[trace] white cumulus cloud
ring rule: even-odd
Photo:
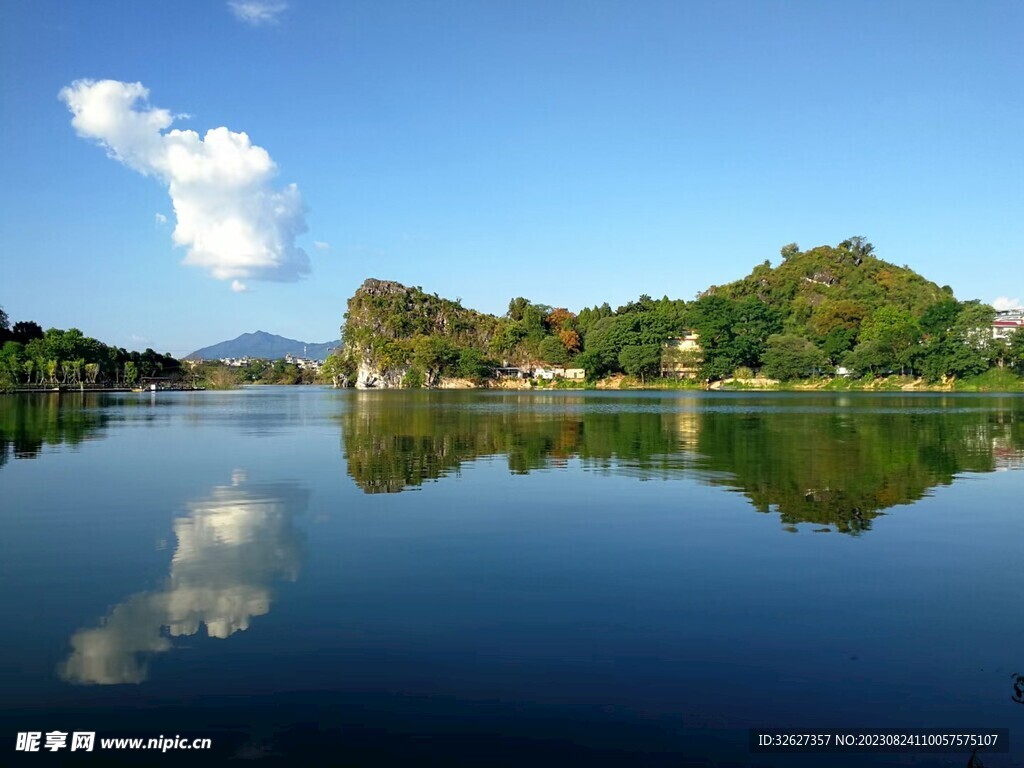
[[[992,301],[992,305],[997,311],[1001,311],[1017,309],[1022,309],[1024,306],[1019,298],[998,297]]]
[[[110,156],[142,174],[156,178],[166,185],[174,207],[176,225],[172,236],[175,243],[188,249],[183,263],[206,269],[216,279],[231,280],[234,291],[243,279],[293,281],[310,271],[308,254],[295,245],[295,238],[306,231],[305,206],[295,183],[276,190],[272,183],[278,169],[266,150],[253,144],[246,133],[236,133],[225,127],[209,129],[203,137],[191,130],[168,130],[176,117],[167,110],[148,106],[148,90],[140,83],[128,83],[112,80],[77,80],[58,94],[73,114],[72,124],[80,136],[96,141],[106,148]]]
[[[246,292],[249,290],[247,285],[241,281],[236,279],[232,281],[231,285],[231,289],[233,292],[240,293]]]
[[[288,4],[282,0],[229,0],[228,5],[234,15],[243,22],[256,26],[277,23],[279,17],[288,8]]]
[[[322,241],[314,241],[314,247],[319,250],[323,250],[324,251],[329,250],[330,246],[329,243]]]

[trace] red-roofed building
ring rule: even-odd
[[[1024,309],[1016,309],[997,312],[992,325],[992,333],[993,339],[1007,339],[1015,332],[1021,328],[1024,328]]]

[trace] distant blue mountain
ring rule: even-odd
[[[229,357],[235,358],[246,357],[275,360],[290,355],[324,361],[331,350],[342,345],[340,340],[323,343],[309,343],[287,338],[262,331],[243,334],[233,340],[225,341],[197,350],[188,355],[185,359],[199,359],[214,360]]]

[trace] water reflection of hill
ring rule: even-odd
[[[172,638],[196,635],[204,624],[209,637],[226,638],[249,627],[252,618],[269,613],[273,581],[296,578],[301,558],[301,536],[292,519],[308,505],[308,491],[292,484],[249,485],[243,473],[236,472],[230,486],[215,487],[207,497],[187,504],[187,513],[173,520],[177,543],[164,588],[137,593],[116,604],[98,626],[78,630],[70,639],[72,651],[58,672],[69,682],[106,685],[143,682],[147,678],[149,657],[172,649]]]
[[[22,459],[38,457],[44,446],[65,444],[76,445],[99,434],[106,424],[107,418],[99,411],[89,406],[95,405],[94,396],[88,395],[65,394],[61,395],[44,395],[12,396],[0,400],[0,468],[12,457]]]
[[[815,523],[853,534],[870,528],[871,520],[889,507],[918,500],[938,485],[950,484],[958,473],[994,471],[1024,465],[1024,402],[1016,398],[948,401],[893,397],[862,402],[848,398],[762,401],[697,398],[602,399],[579,396],[467,396],[463,402],[424,395],[359,395],[343,417],[342,438],[350,475],[366,493],[396,493],[457,472],[462,464],[483,457],[504,457],[512,473],[559,466],[575,458],[584,468],[645,479],[685,477],[743,492],[759,512],[778,512],[784,524]]]
[[[462,406],[413,395],[376,397],[379,393],[360,393],[353,408],[343,415],[343,438],[349,473],[367,493],[398,492],[457,471],[463,462],[489,456],[506,456],[510,472],[523,474],[578,458],[593,467],[631,471],[641,475],[660,476],[671,470],[682,456],[681,432],[673,426],[679,414],[650,410],[586,409],[585,397],[530,398],[530,407],[523,407],[522,397],[488,397],[486,402],[470,402]]]
[[[918,500],[936,486],[950,484],[959,472],[989,472],[996,468],[993,448],[998,440],[1014,441],[1019,452],[1024,445],[1024,434],[1020,424],[1002,423],[989,412],[965,411],[918,412],[911,410],[882,412],[768,413],[738,417],[725,413],[707,413],[702,418],[699,467],[724,473],[712,482],[742,490],[760,512],[777,511],[785,524],[810,523],[833,525],[843,532],[856,532],[869,528],[871,519],[889,507]]]

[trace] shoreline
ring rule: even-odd
[[[234,391],[249,386],[319,386],[338,389],[356,389],[360,391],[415,390],[438,391],[494,390],[528,392],[579,391],[748,392],[784,392],[805,393],[822,392],[986,394],[1024,394],[1024,379],[1008,374],[996,377],[985,377],[942,383],[929,383],[919,379],[896,376],[867,381],[837,378],[792,382],[784,382],[762,379],[728,379],[707,383],[692,380],[658,379],[646,382],[626,376],[614,376],[592,382],[570,382],[496,381],[474,382],[464,379],[442,380],[437,386],[417,388],[389,387],[334,387],[328,382],[270,385],[259,383],[223,388],[206,387],[161,389],[155,392]],[[0,391],[0,395],[57,395],[147,392],[153,391],[118,387],[92,388],[28,388]]]
[[[556,391],[676,391],[703,392],[793,392],[938,393],[953,394],[957,393],[1016,394],[1024,393],[1024,379],[1003,371],[1003,375],[979,377],[943,383],[927,383],[923,379],[906,376],[895,376],[870,380],[837,378],[789,382],[761,379],[728,379],[707,383],[692,380],[658,379],[645,382],[628,376],[614,376],[592,382],[535,382],[531,380],[474,383],[467,380],[443,380],[438,386],[421,388],[432,391],[455,390],[490,390],[551,392]],[[406,388],[390,387],[371,387],[358,390],[367,391]]]

